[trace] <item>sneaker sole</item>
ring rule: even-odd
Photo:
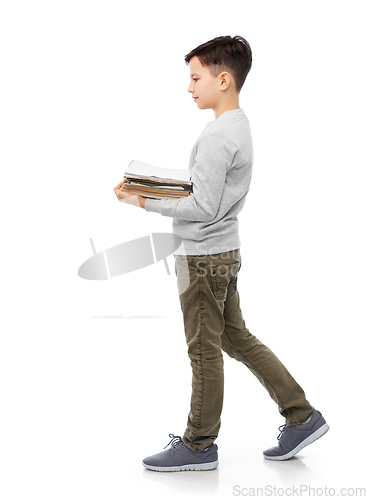
[[[293,457],[295,455],[302,449],[308,445],[312,443],[324,435],[329,429],[329,424],[325,423],[316,431],[303,441],[295,448],[286,454],[279,456],[268,456],[264,454],[263,455],[266,459],[271,460],[278,460],[276,461],[286,460]]]
[[[145,464],[144,461],[142,463],[144,467],[150,470],[161,472],[168,472],[191,471],[201,471],[214,470],[218,466],[219,462],[218,460],[210,463],[198,464],[188,464],[180,466],[161,467],[157,466],[153,466]]]

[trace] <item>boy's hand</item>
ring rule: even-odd
[[[116,186],[114,187],[114,191],[119,201],[143,208],[145,208],[145,202],[146,198],[142,196],[138,195],[130,194],[121,190],[122,185],[126,182],[126,177],[124,177],[124,180]]]

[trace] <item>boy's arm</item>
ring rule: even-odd
[[[236,146],[230,141],[221,135],[217,134],[213,134],[202,139],[199,143],[194,166],[192,172],[193,193],[186,197],[175,199],[156,199],[146,198],[144,206],[146,211],[159,213],[164,216],[193,221],[210,221],[214,219],[218,211],[225,183],[227,173],[232,164],[234,156],[237,150]]]

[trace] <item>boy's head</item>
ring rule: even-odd
[[[227,91],[227,95],[233,93],[233,97],[237,97],[246,79],[247,75],[251,68],[252,60],[252,54],[250,46],[246,40],[239,36],[221,36],[207,42],[197,47],[185,56],[185,62],[190,66],[191,82],[188,90],[192,93],[200,108],[213,108],[217,100],[223,96],[222,91]]]

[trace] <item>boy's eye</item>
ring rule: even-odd
[[[195,82],[198,81],[198,78],[193,78],[193,79]]]

